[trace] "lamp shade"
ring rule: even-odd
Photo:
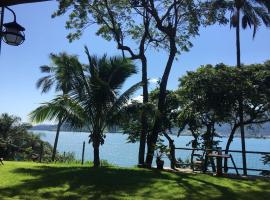
[[[23,43],[25,39],[25,35],[24,34],[25,28],[20,25],[15,21],[13,22],[4,24],[5,30],[1,33],[3,34],[3,38],[4,42],[10,45],[17,46]]]

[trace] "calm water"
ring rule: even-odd
[[[106,160],[111,163],[119,166],[128,167],[133,166],[137,164],[138,147],[138,143],[132,144],[126,142],[127,136],[120,133],[114,133],[112,134],[108,133],[106,137],[105,143],[100,149],[100,158]],[[61,132],[59,138],[58,151],[63,152],[74,152],[77,159],[81,159],[83,141],[86,141],[85,160],[93,160],[93,156],[92,147],[88,142],[88,133]],[[252,138],[246,138],[246,149],[249,151],[259,151],[270,152],[270,139]],[[247,154],[247,163],[249,168],[259,168],[266,169],[270,170],[270,166],[264,166],[261,160],[261,156],[252,154]],[[172,136],[175,142],[175,147],[186,147],[186,144],[193,138],[190,136],[179,136],[181,137]],[[35,131],[35,133],[42,133],[42,139],[49,142],[51,145],[54,142],[55,132],[45,131]],[[190,158],[190,152],[183,150],[176,150],[176,157],[186,160],[184,159]],[[231,150],[241,150],[241,145],[240,138],[235,138],[231,146]],[[241,158],[241,154],[235,152],[233,155],[234,160],[236,161],[237,167],[242,167]],[[227,138],[221,138],[220,146],[224,149],[227,139]],[[169,165],[169,161],[165,159],[165,165]]]

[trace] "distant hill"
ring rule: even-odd
[[[56,131],[57,129],[57,125],[53,125],[41,124],[42,125],[37,125],[32,127],[30,130],[31,131]],[[64,124],[63,126],[62,124],[61,131],[68,132],[88,132],[88,130],[84,128],[80,129],[74,129],[69,126]],[[107,130],[105,131],[113,133],[117,132],[121,132],[121,131],[118,126],[115,126],[111,127]]]
[[[270,137],[270,123],[267,123],[261,126],[246,127],[245,132],[246,136],[249,137]],[[231,127],[230,126],[226,124],[227,125],[218,126],[214,127],[216,128],[216,132],[221,136],[228,137],[231,131]],[[182,131],[180,135],[191,135],[191,133],[186,129]],[[177,128],[173,128],[172,131],[173,134],[177,135],[179,129]],[[240,134],[240,130],[238,129],[237,133],[236,131],[236,136],[239,136]]]
[[[270,123],[267,123],[261,126],[262,127],[255,126],[251,128],[247,128],[246,131],[246,135],[249,137],[258,137],[269,136],[270,138]],[[30,130],[49,131],[56,131],[57,127],[57,125],[49,125],[43,124],[45,125],[39,125],[33,126]],[[228,125],[223,125],[220,127],[216,126],[216,131],[222,136],[228,136],[231,130],[230,126]],[[70,132],[68,131],[77,132],[87,132],[87,130],[85,129],[77,130],[79,129],[71,129],[68,125],[64,125],[61,127],[61,131],[63,131]],[[123,131],[117,126],[113,126],[115,127],[112,127],[105,131],[112,133],[121,132]],[[172,130],[173,134],[178,134],[178,128],[173,128]],[[180,134],[183,135],[189,135],[191,134],[187,131],[184,131]],[[236,134],[237,135],[239,135],[239,129]]]
[[[30,130],[39,130],[42,131],[40,130],[45,131],[52,131],[56,130],[57,126],[58,125],[35,125],[37,126],[33,126]]]
[[[270,123],[266,123],[260,126],[257,126],[247,127],[245,130],[246,135],[252,137],[270,136]],[[218,127],[216,128],[217,132],[224,136],[228,136],[231,130],[230,126],[228,125],[224,125],[220,127]],[[236,135],[240,135],[240,131],[238,128],[238,132],[237,130]]]

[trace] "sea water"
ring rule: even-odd
[[[107,161],[112,164],[124,167],[136,166],[138,158],[139,143],[127,143],[127,135],[120,133],[107,133],[104,145],[100,146],[100,158]],[[63,152],[74,152],[76,159],[81,159],[83,142],[86,141],[85,156],[85,160],[93,160],[93,152],[92,145],[88,143],[89,139],[89,133],[79,132],[61,132],[59,138],[58,151]],[[270,139],[256,138],[246,138],[246,151],[257,151],[270,152]],[[253,168],[270,170],[270,165],[264,165],[262,161],[262,156],[258,154],[247,154],[247,164],[248,168]],[[175,147],[188,147],[187,144],[192,140],[192,136],[182,136],[178,137],[173,135],[171,136],[175,143]],[[41,138],[46,141],[53,145],[55,137],[55,132],[51,131],[33,131],[37,134],[41,134]],[[190,159],[190,151],[182,150],[176,150],[176,158],[180,158],[183,160]],[[235,138],[231,145],[230,150],[241,150],[241,142],[240,138]],[[237,167],[242,167],[242,160],[241,153],[232,153],[234,159]],[[224,149],[228,138],[224,137],[218,139],[222,142],[218,145]],[[164,158],[166,167],[169,166],[169,160],[166,158]],[[258,174],[258,172],[249,172],[252,174]],[[228,165],[232,166],[231,163]]]

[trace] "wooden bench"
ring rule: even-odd
[[[3,166],[4,165],[3,161],[5,160],[2,158],[0,158],[0,162]]]
[[[209,154],[206,156],[216,158],[217,170],[217,176],[221,176],[223,175],[222,166],[222,160],[224,159],[228,159],[230,158],[233,164],[236,171],[237,175],[239,175],[239,173],[233,158],[231,154],[225,154],[215,153],[211,153],[213,154]]]

